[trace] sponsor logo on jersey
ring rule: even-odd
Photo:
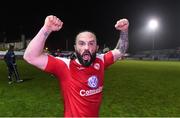
[[[98,78],[97,77],[93,75],[94,76],[89,77],[88,82],[88,86],[92,88],[97,88],[98,84]]]
[[[80,90],[80,96],[89,96],[100,93],[101,91],[102,93],[103,86],[98,87],[97,89],[89,90],[82,90],[84,89]]]
[[[95,63],[94,66],[95,69],[98,70],[100,69],[100,64],[99,63]]]

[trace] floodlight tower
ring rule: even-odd
[[[157,30],[158,26],[158,21],[155,19],[151,19],[148,24],[149,29],[151,30],[153,34],[152,33],[153,37],[153,40],[152,38],[153,42],[152,50],[154,50],[155,46],[154,48],[154,44],[155,40],[154,42],[155,38],[154,40],[155,31]]]
[[[158,21],[155,19],[151,19],[150,21],[149,19],[148,26],[149,30],[151,31],[153,36],[151,37],[153,37],[152,40],[153,41],[152,46],[152,52],[154,52],[155,46],[155,32],[158,28]],[[153,58],[154,61],[154,54],[152,58]]]

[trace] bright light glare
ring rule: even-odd
[[[155,20],[153,19],[149,21],[149,28],[153,30],[154,30],[158,27],[158,23],[157,20]]]
[[[153,19],[149,21],[149,25],[148,23],[150,29],[153,30],[157,29],[158,25],[158,21],[154,19]]]

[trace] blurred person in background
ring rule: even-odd
[[[14,80],[13,78],[15,78],[15,81],[18,83],[22,82],[23,80],[20,79],[17,67],[16,61],[16,57],[14,51],[14,46],[13,45],[9,45],[9,48],[4,57],[4,59],[6,63],[8,70],[8,78],[9,82],[7,83],[12,84]]]

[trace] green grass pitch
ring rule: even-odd
[[[103,99],[101,108],[100,112],[100,116],[105,117],[180,117],[180,62],[176,61],[144,61],[126,60],[122,60],[124,61],[119,61],[114,64],[105,71],[105,80],[103,94]],[[25,61],[19,60],[17,61],[18,69],[20,74],[20,78],[25,81],[22,83],[15,83],[9,86],[7,79],[7,70],[4,61],[0,61],[0,116],[12,117],[56,117],[63,116],[63,104],[62,99],[59,92],[59,87],[56,79],[52,76],[28,64]]]

